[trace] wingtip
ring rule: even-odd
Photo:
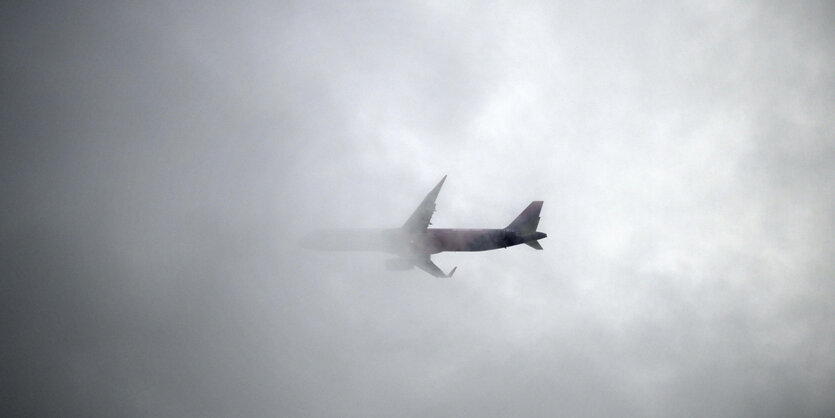
[[[440,190],[444,183],[447,177],[445,174],[443,177],[435,187],[433,190],[433,192],[440,191]]]

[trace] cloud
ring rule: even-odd
[[[5,6],[0,31],[4,80],[0,190],[4,195],[0,255],[4,282],[2,319],[8,342],[3,349],[3,409],[19,414],[380,416],[417,415],[822,416],[835,409],[829,395],[835,385],[832,266],[833,65],[831,7],[824,2],[779,3],[701,3],[494,3],[274,3],[150,5],[88,7],[81,5]],[[440,254],[433,258],[444,269],[460,266],[454,280],[436,280],[416,271],[394,274],[383,269],[384,254],[316,254],[296,247],[297,236],[317,227],[391,227],[400,225],[442,175],[449,174],[432,223],[440,227],[496,227],[506,225],[530,200],[545,200],[540,228],[549,234],[540,253],[521,248],[482,253]]]

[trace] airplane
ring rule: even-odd
[[[428,194],[401,228],[378,229],[330,230],[314,232],[304,237],[301,242],[302,246],[311,249],[334,251],[378,251],[394,254],[397,258],[385,261],[386,268],[393,271],[408,270],[417,267],[436,277],[452,277],[458,266],[445,273],[431,261],[431,255],[442,252],[484,251],[524,244],[538,250],[543,250],[538,241],[548,235],[537,231],[543,201],[532,201],[506,228],[496,229],[465,229],[429,228],[431,218],[436,209],[435,201],[447,177],[446,174]]]

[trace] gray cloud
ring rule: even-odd
[[[2,239],[3,409],[16,415],[247,416],[591,415],[596,416],[828,416],[835,410],[835,333],[833,327],[833,106],[835,95],[832,8],[827,2],[730,2],[622,5],[605,2],[498,4],[428,2],[298,3],[91,5],[28,4],[3,6],[0,30],[2,81]],[[437,226],[484,227],[504,225],[531,200],[546,200],[540,228],[549,234],[543,253],[519,248],[485,253],[437,255],[443,269],[459,266],[455,280],[437,280],[418,272],[384,272],[382,254],[316,254],[296,247],[296,237],[315,227],[400,225],[441,175],[449,174],[433,222]]]

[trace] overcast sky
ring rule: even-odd
[[[835,8],[829,1],[562,2],[113,2],[4,2],[0,8],[0,198],[3,202],[0,235],[3,415],[118,416],[832,416],[835,412],[835,133]],[[399,227],[444,174],[450,175],[437,201],[435,227],[504,227],[532,200],[545,200],[540,230],[549,234],[540,252],[526,246],[481,253],[443,253],[432,258],[444,271],[459,266],[454,279],[437,279],[419,271],[385,272],[386,254],[317,253],[298,248],[297,237],[318,227]]]

